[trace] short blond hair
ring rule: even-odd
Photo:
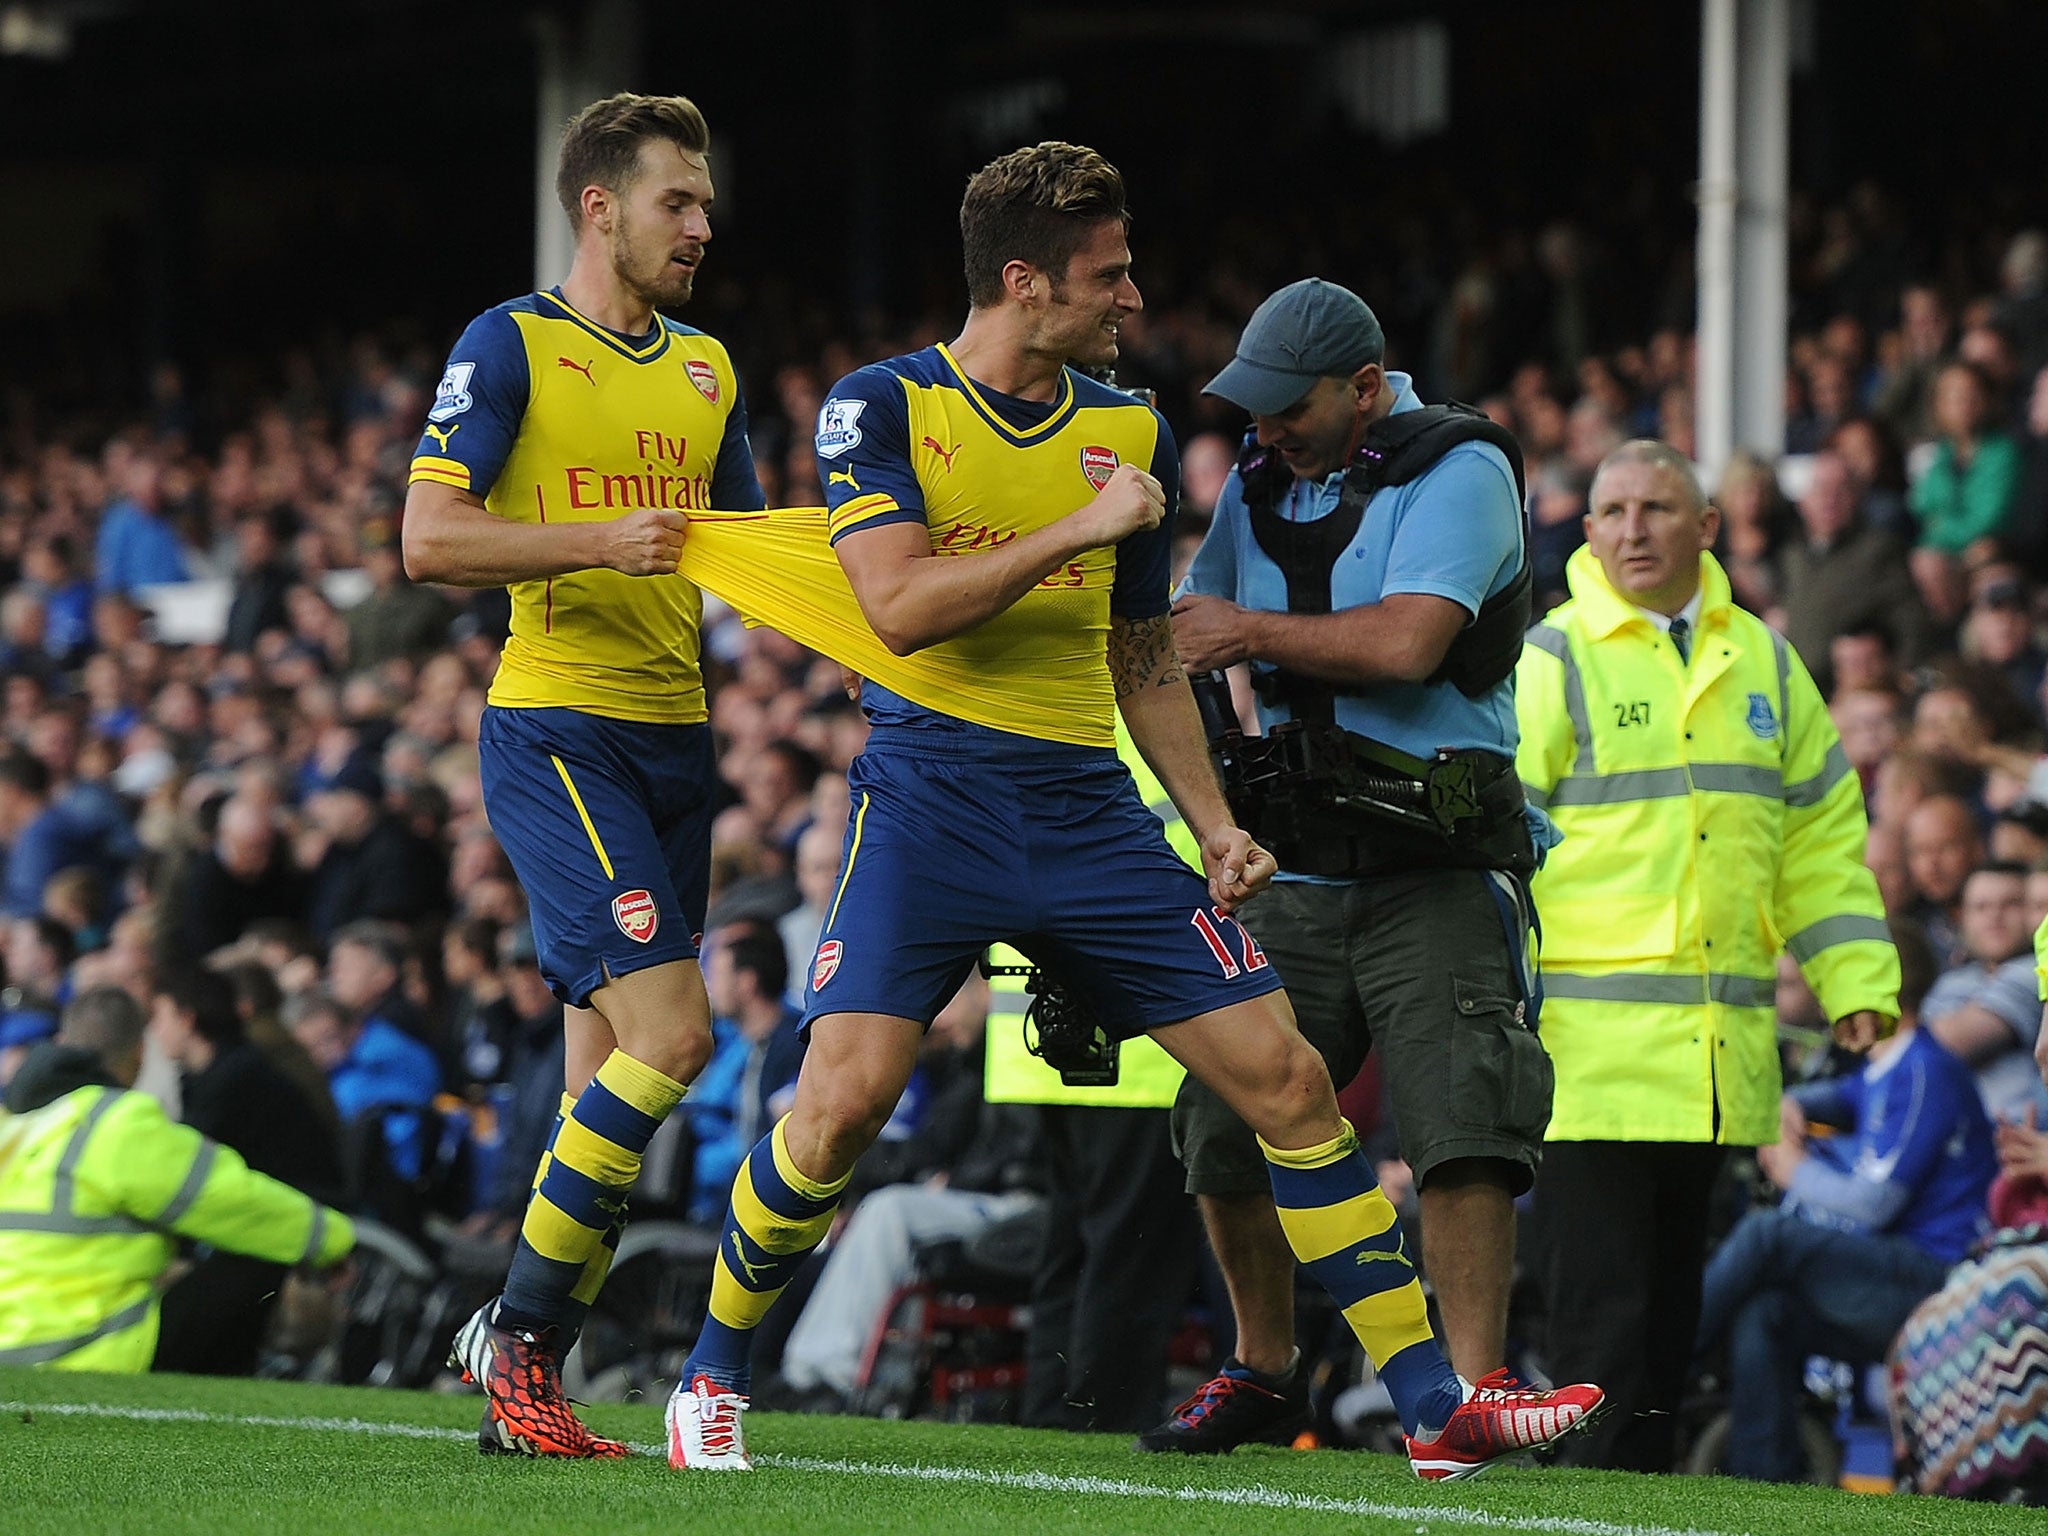
[[[573,231],[582,223],[581,193],[593,184],[614,192],[630,186],[638,171],[641,145],[651,139],[668,139],[688,154],[701,155],[709,151],[709,129],[699,108],[685,96],[650,96],[622,92],[587,105],[566,125],[559,153],[555,190]]]

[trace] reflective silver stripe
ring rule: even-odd
[[[1535,809],[1548,811],[1552,803],[1549,793],[1525,782],[1524,789],[1524,797],[1527,804]]]
[[[95,1128],[122,1096],[122,1091],[109,1088],[99,1097],[70,1135],[52,1178],[50,1210],[43,1212],[22,1211],[0,1212],[0,1231],[44,1232],[78,1235],[131,1234],[149,1230],[146,1224],[124,1215],[80,1216],[75,1211],[76,1172]]]
[[[1713,1001],[1729,1006],[1758,1008],[1775,1006],[1776,978],[1760,978],[1713,972],[1708,979],[1708,990]]]
[[[1777,674],[1779,703],[1778,733],[1782,748],[1789,749],[1790,739],[1789,704],[1789,683],[1790,667],[1789,646],[1784,636],[1771,630]]]
[[[1776,768],[1736,763],[1696,763],[1690,769],[1695,788],[1708,792],[1753,795],[1773,800],[1779,799],[1783,792],[1782,775]]]
[[[1786,944],[1787,951],[1801,963],[1807,962],[1823,951],[1840,944],[1862,941],[1890,941],[1890,929],[1883,919],[1857,914],[1839,914],[1818,921],[1790,936]]]
[[[327,1208],[316,1201],[313,1205],[312,1222],[306,1246],[300,1262],[309,1265],[317,1259],[328,1224]]]
[[[1690,793],[1691,787],[1684,768],[1623,771],[1605,774],[1567,776],[1554,785],[1549,802],[1558,807],[1608,804],[1664,798],[1683,798]]]
[[[1631,770],[1589,776],[1571,775],[1560,781],[1551,792],[1550,803],[1557,806],[1611,804],[1643,800],[1684,797],[1695,791],[1754,795],[1775,801],[1781,796],[1780,779],[1777,770],[1756,765],[1709,762],[1682,768]]]
[[[1704,978],[1696,976],[1625,973],[1592,976],[1545,970],[1542,975],[1545,998],[1639,1003],[1700,1005],[1705,1002]]]
[[[152,1230],[147,1224],[122,1215],[91,1217],[78,1216],[67,1211],[46,1212],[0,1212],[0,1232],[41,1232],[81,1235],[138,1234]]]
[[[0,1349],[0,1366],[35,1365],[55,1361],[99,1339],[137,1325],[148,1317],[153,1298],[146,1297],[110,1317],[90,1332],[66,1339]]]
[[[1565,707],[1577,745],[1573,774],[1591,776],[1595,771],[1593,739],[1582,679],[1564,631],[1548,624],[1539,624],[1526,633],[1525,642],[1559,659],[1563,668],[1563,691]]]
[[[1708,976],[1652,973],[1616,973],[1594,976],[1547,970],[1542,973],[1545,998],[1650,1004],[1698,1005],[1711,1001],[1739,1007],[1768,1007],[1775,1001],[1775,980],[1712,972]]]
[[[1844,778],[1850,774],[1852,769],[1842,746],[1838,740],[1829,749],[1820,772],[1811,778],[1786,785],[1784,791],[1784,798],[1789,807],[1802,808],[1819,803]]]
[[[1735,763],[1695,763],[1688,769],[1675,768],[1620,771],[1608,774],[1568,775],[1551,790],[1546,805],[1557,806],[1614,804],[1642,800],[1683,797],[1694,791],[1750,795],[1803,807],[1818,803],[1852,770],[1839,744],[1831,748],[1821,774],[1796,784],[1782,785],[1779,771],[1765,766]]]
[[[219,1148],[218,1144],[209,1139],[202,1142],[201,1148],[179,1189],[156,1219],[158,1226],[172,1227],[199,1197],[209,1176]]]
[[[89,1139],[100,1121],[120,1099],[122,1090],[108,1088],[87,1112],[67,1143],[53,1176],[51,1192],[51,1214],[70,1218],[74,1212],[76,1170],[84,1155]]]
[[[75,1181],[76,1170],[84,1154],[88,1140],[101,1119],[109,1112],[122,1095],[120,1090],[110,1088],[106,1090],[85,1116],[73,1133],[60,1159],[53,1180],[58,1197],[54,1208],[61,1210],[69,1209],[68,1193]]]

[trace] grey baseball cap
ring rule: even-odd
[[[1238,341],[1235,357],[1202,391],[1233,402],[1255,415],[1274,415],[1296,404],[1320,377],[1348,377],[1363,365],[1382,361],[1385,335],[1373,311],[1351,290],[1319,278],[1307,278],[1286,286],[1268,297],[1253,314]]]

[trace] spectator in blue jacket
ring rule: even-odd
[[[1997,1167],[1989,1125],[1970,1069],[1916,1021],[1935,973],[1930,948],[1912,925],[1893,922],[1902,974],[1898,1030],[1855,1075],[1803,1084],[1784,1096],[1781,1141],[1758,1151],[1759,1165],[1786,1196],[1777,1208],[1750,1211],[1716,1252],[1706,1273],[1698,1344],[1705,1351],[1727,1333],[1731,1426],[1724,1471],[1760,1480],[1793,1481],[1802,1478],[1797,1424],[1804,1360],[1817,1352],[1860,1365],[1880,1360],[1913,1307],[1936,1290],[1987,1225],[1986,1196]],[[1810,1134],[1819,1124],[1837,1128],[1833,1138]]]
[[[131,456],[122,475],[121,498],[109,506],[101,522],[95,550],[97,586],[102,593],[130,594],[140,586],[186,581],[188,575],[183,550],[175,531],[161,515],[161,466],[153,455],[141,451]]]
[[[24,552],[22,570],[24,587],[42,600],[45,613],[45,649],[52,660],[67,666],[78,664],[93,648],[92,624],[93,584],[76,571],[72,541],[62,534],[48,534],[31,539]]]
[[[379,1015],[358,1016],[329,993],[315,990],[290,999],[285,1017],[292,1034],[327,1074],[330,1092],[344,1127],[350,1126],[369,1110],[399,1111],[385,1114],[385,1137],[393,1169],[405,1178],[417,1176],[424,1155],[424,1127],[420,1115],[403,1111],[428,1108],[440,1087],[440,1070],[433,1052]]]
[[[104,869],[109,865],[109,842],[116,829],[79,813],[69,802],[52,803],[50,770],[38,759],[19,750],[0,755],[0,838],[7,846],[4,884],[0,884],[0,916],[30,918],[42,911],[44,886],[59,871],[76,866]]]
[[[696,1139],[688,1214],[691,1220],[715,1223],[722,1217],[740,1163],[787,1105],[804,1054],[799,1011],[784,1000],[788,962],[779,932],[766,922],[745,920],[715,931],[705,947],[705,981],[714,1016],[714,1054],[682,1104]]]

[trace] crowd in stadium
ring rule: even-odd
[[[0,1086],[75,1000],[113,986],[152,1016],[143,1084],[227,1144],[277,1131],[221,1085],[259,1052],[319,1134],[273,1170],[323,1197],[374,1213],[382,1185],[421,1178],[444,1156],[435,1129],[457,1112],[489,1155],[466,1160],[453,1210],[470,1239],[510,1243],[562,1080],[560,1007],[539,976],[522,893],[483,813],[475,737],[508,613],[504,596],[414,586],[401,568],[396,517],[439,357],[364,338],[333,354],[293,353],[267,398],[227,414],[165,365],[130,420],[69,422],[18,411],[0,431],[0,840],[6,844]],[[1936,966],[1920,1021],[1972,1067],[1995,1130],[1999,1183],[1958,1196],[2011,1227],[2048,1215],[2048,1100],[2033,1062],[2040,1020],[2029,941],[2048,895],[2048,236],[1915,265],[1885,220],[1852,203],[1817,217],[1800,253],[1801,299],[1786,390],[1786,460],[1738,453],[1713,491],[1724,518],[1719,553],[1740,603],[1786,633],[1821,686],[1869,807],[1869,855],[1888,913],[1922,925]],[[793,1012],[838,874],[848,766],[867,734],[836,665],[730,615],[706,618],[706,667],[726,805],[716,819],[706,968],[721,1044],[684,1106],[695,1148],[680,1214],[716,1223],[736,1167],[778,1110],[801,1056]],[[1693,452],[1692,341],[1675,325],[1607,346],[1587,316],[1597,297],[1583,234],[1561,227],[1475,255],[1437,302],[1427,333],[1391,339],[1429,398],[1468,397],[1517,434],[1526,453],[1531,558],[1538,592],[1558,600],[1595,466],[1625,439],[1651,435]],[[1244,313],[1165,301],[1125,331],[1124,382],[1152,385],[1183,440],[1179,562],[1191,557],[1237,449],[1237,424],[1194,391],[1229,355]],[[842,340],[760,377],[736,335],[761,480],[772,506],[820,499],[808,429],[833,378],[866,359]],[[890,1135],[906,1138],[949,1081],[972,1081],[972,1026],[944,1037]],[[1780,1026],[1811,1045],[1827,1024],[1786,962]],[[227,975],[235,1009],[188,984],[196,961]],[[869,352],[908,350],[940,333],[911,325]],[[195,1363],[249,1369],[252,1339]]]

